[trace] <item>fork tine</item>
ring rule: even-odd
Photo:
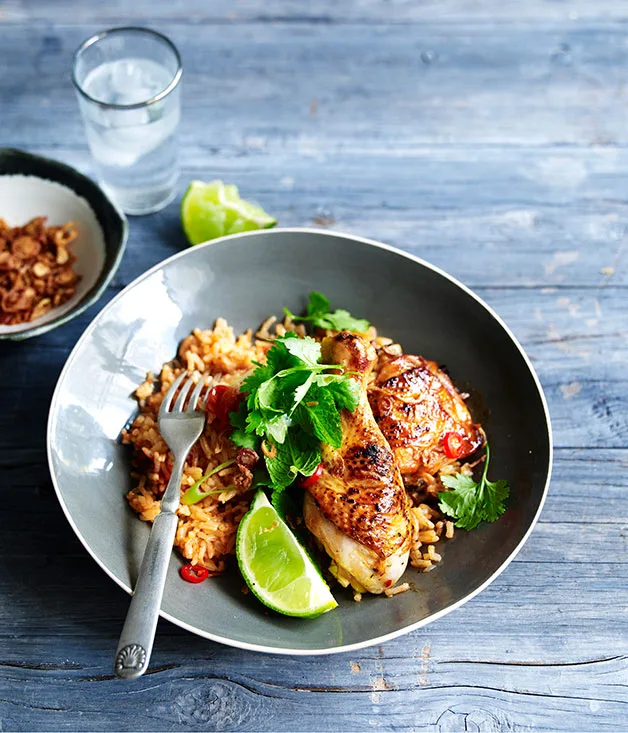
[[[181,383],[186,375],[186,372],[182,372],[175,380],[169,389],[167,393],[162,402],[159,413],[160,417],[168,411],[178,388]]]
[[[186,412],[191,412],[196,410],[197,403],[201,393],[205,385],[205,380],[204,376],[201,376],[191,396]]]
[[[181,388],[181,389],[173,408],[173,412],[183,412],[184,405],[192,387],[195,386],[191,378],[188,378]]]

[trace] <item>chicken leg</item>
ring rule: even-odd
[[[376,361],[375,351],[367,340],[351,332],[341,332],[322,341],[323,362],[341,365],[361,386],[359,404],[353,412],[343,410],[341,416],[343,442],[339,450],[324,444],[322,448],[322,472],[317,482],[305,493],[304,516],[307,527],[321,543],[336,565],[335,573],[339,581],[345,585],[351,584],[359,592],[381,593],[395,583],[403,573],[407,563],[411,533],[406,492],[392,452],[375,421],[367,398],[366,381]]]

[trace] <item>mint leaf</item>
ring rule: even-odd
[[[311,475],[321,461],[321,455],[318,440],[303,432],[291,430],[287,435],[284,444],[274,444],[275,455],[272,459],[264,453],[266,466],[274,489],[282,490],[294,482],[298,474]]]
[[[311,391],[306,402],[304,402],[303,407],[307,412],[312,424],[314,433],[320,440],[334,448],[340,448],[342,444],[342,436],[340,416],[333,397],[328,390],[318,388]]]
[[[360,384],[355,380],[342,375],[345,379],[329,381],[328,386],[328,392],[334,399],[338,410],[345,408],[352,413],[358,405],[360,400]],[[319,375],[324,377],[334,375]],[[321,381],[316,383],[320,385]]]
[[[282,444],[274,444],[274,455],[272,458],[264,454],[265,463],[270,477],[272,487],[276,490],[282,490],[292,483],[296,477],[297,471],[292,472],[290,469],[292,464],[292,452],[289,441],[286,441]]]
[[[487,475],[490,458],[490,449],[487,442],[486,449],[486,458],[482,476],[479,482],[475,482],[472,477],[459,473],[453,476],[443,476],[441,481],[451,490],[438,494],[439,507],[445,514],[457,520],[454,526],[468,530],[474,529],[483,521],[492,522],[497,520],[505,511],[505,502],[509,495],[510,489],[508,483],[503,480],[492,482],[488,481]]]
[[[296,468],[301,475],[306,476],[312,475],[322,460],[319,440],[315,437],[302,430],[292,430],[291,432],[292,466]]]

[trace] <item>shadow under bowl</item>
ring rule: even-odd
[[[508,480],[513,490],[508,509],[499,520],[470,532],[460,530],[439,550],[444,560],[432,573],[421,573],[409,567],[404,577],[413,589],[390,599],[366,595],[356,604],[347,590],[334,590],[340,607],[312,621],[278,616],[241,591],[244,582],[236,570],[198,585],[187,584],[179,578],[180,557],[172,557],[161,610],[165,618],[197,634],[238,648],[290,654],[324,654],[354,649],[381,642],[431,622],[465,602],[489,584],[515,556],[532,530],[543,504],[551,471],[552,445],[548,413],[540,384],[523,350],[498,316],[466,287],[425,262],[380,243],[328,231],[278,229],[233,236],[188,249],[154,267],[122,291],[93,321],[71,354],[60,377],[51,406],[48,435],[49,464],[58,497],[75,532],[102,568],[127,592],[133,587],[150,528],[131,512],[124,497],[132,487],[127,449],[119,443],[120,432],[137,410],[132,394],[149,370],[155,373],[176,354],[179,342],[195,328],[211,328],[218,317],[225,317],[238,333],[257,326],[271,314],[281,317],[283,307],[301,313],[311,289],[325,293],[334,308],[344,308],[376,325],[378,332],[402,344],[406,353],[420,354],[446,366],[455,383],[471,384],[484,403],[482,421],[492,448],[491,476]]]

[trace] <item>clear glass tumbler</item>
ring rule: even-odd
[[[180,83],[182,72],[180,55],[171,41],[160,33],[141,27],[122,27],[108,30],[89,38],[75,52],[72,68],[72,77],[76,90],[90,148],[96,163],[98,176],[103,186],[126,213],[138,215],[160,210],[174,199],[179,174],[176,135],[180,117]]]

